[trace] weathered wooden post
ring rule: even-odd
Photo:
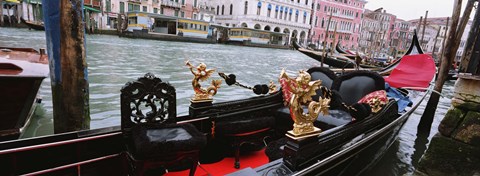
[[[443,37],[442,46],[440,57],[438,60],[440,66],[442,59],[442,58],[445,48],[445,43],[447,39],[447,35],[449,27],[449,23],[450,17],[447,17],[446,27],[445,32]]]
[[[72,0],[68,1],[62,0],[43,0],[44,19],[49,60],[52,92],[54,123],[54,133],[60,133],[88,129],[90,124],[89,107],[89,90],[88,86],[85,41],[85,36],[83,18],[83,0]]]
[[[3,10],[3,1],[5,0],[0,0],[0,26],[3,26],[4,25]]]
[[[445,51],[440,59],[442,59],[440,68],[437,80],[435,83],[434,90],[441,92],[444,84],[447,79],[448,73],[450,69],[450,66],[454,59],[460,43],[464,30],[473,7],[474,0],[469,0],[463,15],[461,23],[459,25],[460,18],[461,6],[462,0],[455,0],[454,7],[454,11],[453,11],[451,28],[448,37],[448,41],[446,45]],[[440,95],[433,93],[430,97],[426,107],[419,124],[418,130],[429,130],[431,126],[435,112],[437,108],[440,97]]]
[[[441,176],[454,175],[478,175],[480,172],[479,162],[480,164],[480,97],[480,76],[478,63],[480,48],[480,9],[477,7],[474,23],[471,27],[471,31],[468,38],[466,48],[462,60],[460,71],[465,73],[460,73],[458,79],[455,84],[452,101],[452,105],[441,122],[438,128],[439,133],[433,137],[427,151],[419,163],[418,171],[428,175],[437,175]]]
[[[462,58],[459,70],[459,72],[466,73],[470,73],[474,75],[480,75],[480,66],[479,62],[480,58],[480,40],[479,42],[480,36],[480,8],[477,8],[476,15],[475,13],[474,21],[469,34],[469,37],[466,42],[466,46],[464,50],[464,54]]]
[[[332,12],[330,12],[330,15],[328,19],[327,26],[326,30],[325,35],[323,46],[323,50],[322,52],[323,56],[322,58],[321,67],[325,66],[323,65],[324,63],[324,58],[327,57],[326,49],[326,45],[328,40],[326,39],[328,39],[329,29],[332,16]]]
[[[439,26],[435,39],[433,47],[432,56],[432,58],[433,56],[435,61],[438,59],[435,55],[435,50],[437,42],[437,40],[439,36],[441,28],[440,26]]]
[[[423,46],[424,35],[427,24],[428,15],[428,11],[426,11],[425,18],[423,20],[423,26],[422,35],[420,43],[421,46]],[[420,22],[421,24],[421,21]]]

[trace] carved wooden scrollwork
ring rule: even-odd
[[[149,73],[135,81],[129,82],[122,88],[121,92],[122,128],[129,128],[135,124],[133,123],[158,124],[174,122],[174,118],[176,117],[176,95],[175,88],[168,83],[164,82],[151,73]]]

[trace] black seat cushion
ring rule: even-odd
[[[132,129],[133,144],[134,150],[134,155],[135,159],[143,159],[154,158],[158,156],[163,156],[173,154],[179,151],[188,151],[199,150],[206,145],[206,137],[196,129],[193,125],[189,124],[170,124],[170,125],[161,127],[141,125],[134,126]]]
[[[244,133],[248,133],[266,129],[271,128],[275,125],[275,118],[272,116],[237,116],[235,117],[229,117],[224,119],[220,119],[216,121],[215,126],[215,131],[217,134],[230,135],[236,135]]]
[[[356,71],[348,73],[339,77],[333,81],[332,85],[332,89],[337,91],[341,95],[342,99],[347,105],[351,105],[358,102],[361,98],[370,93],[379,90],[385,90],[385,81],[382,76],[375,72],[360,70],[362,71]]]
[[[323,67],[313,67],[307,70],[307,71],[311,76],[311,80],[313,81],[318,80],[322,80],[322,84],[321,85],[329,89],[330,89],[333,82],[337,77],[334,72],[327,68]],[[319,96],[323,96],[321,88],[316,91],[316,95],[312,96],[313,99],[317,101],[318,101],[319,97]]]

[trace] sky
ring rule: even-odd
[[[454,0],[367,0],[368,2],[365,6],[366,9],[373,10],[377,9],[381,7],[388,13],[396,15],[399,19],[408,20],[417,19],[421,16],[425,16],[425,13],[428,9],[428,17],[451,17],[453,9]],[[462,11],[466,4],[467,0],[462,0],[463,4]],[[473,21],[473,15],[475,11],[475,7],[470,18]]]

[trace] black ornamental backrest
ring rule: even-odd
[[[176,91],[174,87],[168,83],[164,82],[150,73],[148,73],[134,81],[128,82],[121,90],[121,129],[125,136],[130,136],[130,131],[133,126],[138,125],[155,126],[159,125],[160,126],[169,123],[175,123],[176,111]]]
[[[331,89],[332,84],[333,82],[337,77],[334,72],[329,69],[330,68],[320,67],[313,67],[307,70],[307,71],[311,76],[311,80],[313,81],[318,80],[322,80],[321,86],[323,86],[329,89]],[[318,101],[318,99],[321,95],[323,98],[323,93],[321,89],[319,89],[316,91],[316,95],[312,96],[313,100]]]

